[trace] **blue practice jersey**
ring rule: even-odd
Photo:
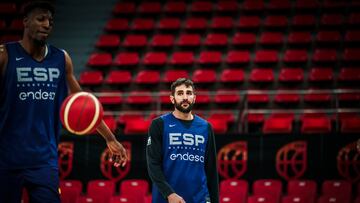
[[[33,59],[23,48],[18,41],[6,44],[8,56],[8,63],[4,75],[0,81],[0,169],[14,169],[34,167],[52,166],[57,167],[57,148],[61,124],[59,118],[60,107],[67,94],[67,89],[65,75],[65,56],[63,51],[47,44],[48,52],[45,58],[39,62]]]
[[[209,192],[207,186],[207,180],[205,170],[205,155],[209,132],[209,126],[207,122],[194,114],[194,119],[188,127],[178,119],[174,117],[172,113],[169,113],[161,116],[164,127],[162,139],[163,143],[162,147],[163,157],[163,171],[166,179],[169,184],[178,195],[182,196],[187,203],[205,203],[207,198],[209,200]],[[155,185],[153,185],[153,202],[159,203],[166,202],[163,198]]]

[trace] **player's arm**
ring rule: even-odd
[[[128,158],[127,157],[126,151],[124,147],[117,141],[114,135],[108,127],[103,120],[102,120],[97,130],[104,138],[110,151],[112,154],[112,159],[114,162],[114,166],[125,165]],[[75,77],[73,73],[73,66],[72,61],[69,55],[64,51],[65,56],[66,70],[66,77],[68,86],[71,93],[73,93],[81,91],[81,88]]]
[[[2,76],[4,76],[7,63],[8,59],[7,51],[6,50],[5,45],[2,45],[1,43],[0,48],[0,77],[1,75],[0,79],[1,81]]]
[[[157,118],[152,121],[149,129],[148,138],[146,149],[147,167],[149,176],[158,189],[162,196],[166,199],[171,195],[176,195],[174,191],[167,181],[163,172],[162,167],[162,141],[163,125],[163,121],[161,118]]]
[[[210,196],[211,200],[211,202],[219,202],[219,182],[218,177],[217,162],[216,149],[215,138],[213,130],[211,125],[209,124],[208,129],[209,127],[209,132],[207,146],[206,150],[205,169],[206,174],[207,178],[207,183]]]

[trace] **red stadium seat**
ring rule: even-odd
[[[358,116],[353,116],[355,117],[342,118],[340,121],[341,125],[340,130],[342,133],[359,133],[360,131],[360,117]]]
[[[257,83],[272,82],[274,81],[274,73],[272,69],[258,68],[254,68],[256,69],[252,69],[250,76],[250,81],[253,82]]]
[[[356,63],[360,62],[360,48],[349,48],[345,49],[345,50],[343,54],[343,61],[349,63]]]
[[[98,197],[99,203],[106,203],[110,201],[111,195],[112,197],[115,193],[115,184],[113,181],[107,180],[90,180],[87,185],[87,193],[88,197],[97,199]]]
[[[247,96],[247,101],[250,103],[256,104],[263,103],[268,103],[269,101],[269,95],[268,95],[264,93],[259,93],[253,94],[255,93],[249,93]]]
[[[271,16],[273,15],[267,15],[264,22],[264,26],[270,28],[286,28],[288,24],[288,18],[285,16],[281,15],[277,15]]]
[[[319,7],[319,2],[315,1],[311,1],[297,0],[295,6],[296,10],[299,11],[313,11]]]
[[[210,28],[215,30],[218,29],[225,30],[232,29],[234,25],[233,24],[233,18],[231,17],[225,17],[219,16],[215,16],[212,20],[211,25],[210,23]]]
[[[178,40],[176,44],[179,46],[184,47],[199,47],[201,42],[201,38],[199,34],[184,34],[180,35]]]
[[[262,64],[265,63],[277,63],[278,61],[278,52],[274,50],[258,50],[256,53],[254,61],[256,63]]]
[[[226,59],[226,63],[231,64],[246,64],[250,62],[250,52],[248,51],[229,51]]]
[[[259,17],[257,16],[241,16],[237,24],[237,27],[240,29],[256,29],[260,27],[260,21],[261,21]]]
[[[121,195],[119,196],[113,196],[110,198],[110,202],[108,203],[125,203],[138,202],[137,199],[137,197],[136,196],[126,195]],[[139,198],[141,198],[140,196]]]
[[[99,197],[94,197],[84,196],[80,196],[76,199],[76,203],[106,203],[104,200]]]
[[[214,33],[210,33],[206,36],[204,44],[207,46],[217,47],[226,46],[228,42],[228,36],[225,34]]]
[[[155,48],[169,48],[173,46],[175,38],[173,35],[165,34],[157,34],[155,35],[154,35],[150,43],[150,47],[151,46]]]
[[[98,48],[103,49],[116,48],[120,46],[120,39],[118,35],[112,34],[102,34],[104,35],[100,35],[95,45]]]
[[[144,196],[148,194],[149,192],[149,184],[146,180],[140,179],[126,179],[128,180],[123,180],[120,184],[120,193],[121,195],[140,196]]]
[[[283,39],[284,39],[283,33],[279,32],[263,32],[260,37],[260,44],[263,45],[273,45],[271,46],[277,45],[281,45],[283,43]]]
[[[194,13],[208,13],[212,12],[213,7],[212,2],[208,1],[194,1],[196,2],[192,2],[190,7],[190,11]]]
[[[282,133],[287,134],[291,133],[293,128],[292,125],[294,117],[294,115],[292,114],[271,114],[269,118],[265,120],[263,128],[263,133],[266,134],[273,134],[273,133],[277,134]],[[269,183],[265,182],[260,184],[256,187],[259,187],[259,191],[255,193],[256,194],[265,194],[260,192],[261,190],[265,190],[267,186],[272,187],[272,186],[269,185],[273,184],[271,181]],[[273,188],[275,189],[270,189],[270,191],[276,195],[282,195],[280,194],[282,193],[278,194],[278,189]],[[275,187],[279,187],[278,183],[274,183],[277,186],[274,186]],[[280,196],[275,197],[280,198]],[[263,186],[260,185],[263,184]]]
[[[188,65],[192,65],[194,62],[194,53],[192,52],[185,52],[187,51],[182,52],[178,51],[180,52],[174,52],[171,58],[170,63],[170,64],[175,65],[179,65],[183,66]]]
[[[181,24],[181,20],[178,18],[168,17],[170,18],[164,18],[160,19],[158,26],[158,29],[161,30],[171,30],[169,31],[173,30],[175,31],[180,29]]]
[[[195,17],[189,17],[191,18],[187,18],[187,20],[185,22],[185,29],[188,30],[205,30],[207,26],[207,20],[205,18]]]
[[[360,81],[360,68],[341,68],[340,71],[338,78],[339,81]]]
[[[147,44],[147,39],[146,35],[134,34],[130,34],[126,36],[123,43],[123,46],[127,48],[138,48],[145,47]]]
[[[114,6],[113,11],[112,11],[115,16],[118,15],[127,15],[135,13],[136,7],[134,2],[119,2]]]
[[[166,64],[167,60],[167,54],[164,52],[147,52],[144,57],[143,62],[144,65],[155,66],[162,66]]]
[[[209,69],[198,69],[193,72],[192,80],[196,83],[212,83],[216,82],[216,74],[215,70]]]
[[[103,90],[99,93],[101,94],[98,96],[99,101],[104,105],[110,105],[121,104],[122,102],[122,95],[120,91],[109,91]]]
[[[138,7],[138,12],[141,14],[159,14],[161,11],[162,4],[161,6],[160,2],[142,2]]]
[[[237,12],[238,10],[238,5],[237,1],[233,0],[228,0],[230,1],[218,1],[216,6],[215,7],[216,10],[221,13],[226,13],[226,14],[234,12]]]
[[[360,41],[360,31],[356,30],[350,30],[346,32],[344,41],[347,43],[351,45],[353,43],[359,43]]]
[[[107,125],[111,132],[115,133],[115,131],[117,128],[117,123],[115,118],[113,118],[115,117],[111,115],[107,115],[103,117],[103,119],[106,125]]]
[[[144,91],[131,91],[126,99],[126,102],[129,104],[149,104],[153,102],[153,99],[150,92]]]
[[[142,113],[138,112],[131,112],[127,113],[123,113],[118,116],[118,118],[117,122],[122,125],[123,125],[130,120],[136,120],[140,119],[144,120],[144,115]]]
[[[215,51],[204,51],[200,52],[200,57],[199,55],[198,63],[202,65],[217,65],[221,63],[222,61],[222,57],[221,52]]]
[[[211,100],[209,91],[205,90],[197,90],[196,97],[196,103],[199,104],[209,104]]]
[[[142,70],[138,72],[138,73],[135,77],[135,83],[140,84],[152,85],[156,84],[160,82],[160,72],[155,70]]]
[[[186,9],[186,3],[182,1],[167,1],[165,4],[164,8],[164,12],[170,14],[181,14],[185,13]]]
[[[222,180],[220,183],[220,194],[225,196],[228,195],[234,194],[234,195],[242,198],[238,200],[244,202],[246,201],[243,201],[247,198],[249,191],[249,186],[247,181],[245,180],[240,180],[234,179],[236,180],[229,179],[225,180]]]
[[[247,202],[248,203],[277,203],[280,201],[278,200],[273,196],[268,194],[262,194],[260,195],[252,195],[248,197]]]
[[[0,4],[0,13],[3,15],[14,15],[18,13],[17,7],[16,3],[8,2],[3,2],[1,3]]]
[[[320,26],[324,26],[328,27],[330,26],[335,28],[341,26],[343,22],[343,15],[339,14],[330,14],[326,13],[322,15],[320,21]]]
[[[241,196],[235,193],[231,194],[230,193],[225,195],[224,195],[220,193],[220,203],[243,203],[246,201]]]
[[[113,85],[121,84],[119,85],[125,84],[129,84],[131,81],[131,75],[130,71],[124,70],[113,70],[111,71],[110,71],[108,76],[105,82],[108,84],[115,84]]]
[[[220,82],[225,83],[240,83],[244,81],[244,71],[241,69],[224,69],[221,74],[220,77]]]
[[[258,12],[263,11],[264,7],[264,4],[263,0],[256,1],[246,0],[243,3],[242,8],[243,6],[244,11],[251,12]]]
[[[286,50],[284,55],[284,59],[283,59],[285,63],[307,63],[308,59],[308,55],[306,50]]]
[[[337,53],[335,49],[315,49],[312,60],[316,63],[335,63],[337,60]]]
[[[351,203],[350,199],[348,199],[338,194],[340,192],[333,194],[328,194],[324,195],[324,194],[319,197],[317,203]]]
[[[351,197],[352,191],[352,183],[346,180],[324,180],[321,186],[321,190],[323,195],[336,195],[345,199],[346,200],[350,200],[352,196]]]
[[[87,65],[91,67],[109,67],[112,63],[112,55],[109,53],[94,53],[92,54],[91,54],[87,62]]]
[[[304,15],[295,15],[292,20],[292,26],[296,28],[301,28],[314,27],[316,23],[316,20],[314,15],[310,15],[306,14]]]
[[[131,66],[138,65],[139,61],[139,54],[135,52],[120,52],[122,53],[118,53],[115,58],[113,64],[116,66]]]
[[[16,19],[18,18],[14,19],[10,22],[10,24],[8,28],[9,31],[18,32],[22,32],[24,28],[23,20],[21,19]]]
[[[271,12],[276,12],[281,13],[279,12],[289,11],[291,8],[292,7],[289,1],[290,0],[271,0],[268,4],[267,9]]]
[[[282,183],[280,180],[272,179],[257,179],[253,184],[253,195],[268,195],[272,197],[276,202],[280,201],[280,199],[282,195]]]
[[[214,99],[216,103],[236,104],[239,103],[240,99],[239,91],[235,90],[232,90],[218,89],[215,94],[215,98]]]
[[[211,124],[214,131],[214,133],[219,134],[223,134],[227,132],[228,130],[228,126],[226,121],[221,119],[213,118],[208,118],[207,121]]]
[[[246,122],[250,124],[262,124],[265,120],[265,118],[263,114],[258,114],[250,113],[246,115]]]
[[[164,76],[162,80],[162,82],[169,83],[171,83],[175,81],[179,78],[187,78],[189,77],[188,72],[187,70],[166,70],[164,74]]]
[[[147,133],[150,126],[151,122],[150,120],[138,119],[134,119],[132,120],[128,120],[125,124],[124,134],[128,135],[135,134],[145,134]]]
[[[351,13],[348,19],[348,24],[354,26],[358,26],[360,23],[360,19],[359,21],[360,17],[360,13],[358,12],[353,12],[355,13]]]
[[[98,85],[102,84],[103,80],[103,76],[101,71],[85,71],[80,74],[79,83],[82,85]]]
[[[300,102],[300,95],[296,93],[277,93],[275,96],[274,100],[276,103],[283,104],[296,104]]]
[[[288,36],[288,41],[286,42],[290,45],[303,45],[301,46],[307,45],[305,46],[310,45],[311,41],[312,41],[312,37],[310,32],[290,32]]]
[[[304,78],[304,73],[303,69],[299,68],[283,68],[280,70],[279,81],[284,82],[302,82]]]
[[[235,33],[232,39],[232,44],[235,46],[246,46],[255,45],[256,41],[256,35],[252,33],[248,33],[238,32],[236,33]]]
[[[334,78],[334,74],[332,68],[312,68],[309,73],[309,81],[312,82],[329,82],[333,80]]]
[[[297,196],[301,195],[301,196],[309,198],[310,202],[309,200],[310,203],[314,203],[317,197],[317,183],[313,180],[289,180],[287,186],[287,194],[293,196],[289,196],[289,199],[295,200],[293,199]],[[291,203],[293,201],[289,200],[290,202]],[[304,199],[302,198],[300,197],[300,199]]]
[[[323,103],[325,104],[330,102],[331,100],[331,94],[326,92],[314,92],[320,90],[313,89],[309,89],[309,91],[308,93],[304,95],[304,100],[305,102],[314,103]]]
[[[105,30],[109,32],[114,32],[127,31],[129,27],[129,23],[127,19],[119,18],[111,18],[107,23],[105,27]]]
[[[301,120],[302,120],[301,133],[307,134],[322,133],[330,133],[331,131],[331,120],[325,115],[310,115],[304,114]]]
[[[154,29],[154,27],[155,23],[153,19],[147,18],[135,18],[132,23],[131,29],[135,31],[149,31]]]
[[[298,195],[287,195],[282,197],[281,203],[313,203],[315,202],[308,197],[300,194]]]
[[[76,199],[81,195],[82,191],[82,183],[78,180],[62,180],[60,181],[61,197],[61,202],[64,203],[71,203],[76,202]]]
[[[234,113],[230,112],[230,113],[223,112],[219,113],[215,112],[212,112],[208,118],[217,119],[221,119],[227,122],[228,123],[233,123],[235,122],[235,118]]]
[[[316,36],[316,41],[317,43],[329,45],[330,44],[339,44],[341,39],[341,35],[340,34],[338,31],[319,31]]]

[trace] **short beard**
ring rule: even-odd
[[[186,109],[181,106],[183,102],[178,103],[175,101],[174,105],[176,109],[183,113],[187,113],[191,112],[191,111],[193,107],[194,103],[189,103],[188,109],[187,107]]]
[[[37,45],[41,46],[45,46],[46,42],[45,40],[40,40],[34,39],[34,43]]]

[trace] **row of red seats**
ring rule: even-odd
[[[234,113],[221,113],[213,112],[206,116],[202,115],[201,113],[196,115],[206,118],[208,122],[212,124],[215,133],[219,134],[223,134],[230,131],[230,126],[238,122],[242,126],[242,130],[249,131],[249,126],[255,125],[260,126],[263,134],[289,134],[294,132],[293,125],[295,121],[299,121],[301,125],[300,132],[304,134],[330,133],[335,130],[335,126],[331,123],[338,123],[335,125],[339,125],[339,132],[344,133],[360,133],[360,116],[355,113],[344,113],[332,116],[322,113],[304,113],[298,116],[291,113],[272,113],[267,116],[263,113],[247,113],[242,119],[241,115],[237,115]],[[124,134],[146,134],[150,125],[152,119],[158,115],[154,113],[148,117],[144,117],[142,114],[136,113],[134,114],[123,114],[117,117],[117,118],[112,115],[108,115],[103,118],[105,122],[113,132],[120,126],[124,126]]]
[[[111,53],[96,53],[91,55],[88,61],[88,65],[101,67],[114,65],[115,66],[131,66],[138,65],[141,63],[145,65],[156,66],[163,66],[167,64],[178,66],[190,66],[197,62],[200,65],[218,65],[224,62],[231,65],[246,65],[253,61],[255,63],[260,65],[267,64],[275,64],[280,62],[279,56],[281,52],[274,50],[265,49],[255,51],[253,60],[250,51],[238,50],[229,50],[225,55],[223,60],[223,53],[219,51],[201,51],[197,59],[194,52],[190,51],[177,51],[169,55],[165,52],[147,52],[141,61],[139,53],[135,52],[119,52],[113,60]],[[306,64],[308,61],[309,55],[311,56],[311,61],[315,64],[335,63],[339,61],[345,63],[352,64],[360,62],[360,48],[348,48],[343,51],[339,57],[336,49],[322,49],[315,49],[313,54],[309,54],[306,49],[289,49],[284,51],[284,56],[282,57],[282,61],[287,64]]]
[[[283,68],[279,71],[279,75],[275,77],[274,69],[266,68],[255,68],[250,71],[248,77],[243,69],[225,69],[218,75],[215,69],[197,69],[190,75],[188,70],[167,70],[161,75],[160,71],[154,70],[141,70],[134,76],[132,76],[131,72],[126,70],[110,70],[105,79],[103,71],[85,71],[80,74],[79,81],[81,85],[100,85],[104,83],[111,85],[129,85],[130,83],[141,84],[157,84],[161,82],[166,83],[172,82],[175,79],[181,77],[186,77],[190,78],[197,83],[214,83],[218,82],[226,84],[227,83],[241,83],[247,80],[252,83],[271,83],[277,81],[284,83],[289,83],[316,82],[330,82],[334,81],[343,82],[353,82],[360,81],[360,68],[341,68],[336,79],[334,71],[330,68],[314,68],[309,71],[308,79],[306,81],[304,70],[300,68]]]
[[[140,2],[138,5],[134,2],[129,1],[125,2],[120,2],[115,5],[113,9],[113,15],[132,15],[136,13],[144,15],[145,14],[158,14],[162,13],[171,14],[184,14],[188,11],[192,13],[211,13],[215,12],[224,13],[233,13],[241,11],[250,12],[259,12],[268,11],[272,12],[287,11],[291,10],[292,8],[296,9],[296,12],[309,11],[316,11],[317,9],[328,10],[351,8],[359,8],[360,6],[359,2],[355,1],[340,1],[340,2],[328,0],[324,1],[297,0],[294,4],[291,0],[276,0],[266,1],[260,0],[256,1],[248,0],[241,2],[234,0],[224,1],[220,0],[216,2],[212,1],[206,1],[195,1],[188,4],[184,1],[168,1],[164,4],[157,2]]]
[[[95,45],[98,49],[106,49],[122,47],[129,48],[143,48],[147,46],[154,48],[173,48],[173,46],[195,48],[203,45],[208,47],[223,48],[229,45],[238,46],[255,46],[257,43],[263,46],[276,46],[286,44],[289,46],[294,45],[303,46],[303,47],[311,45],[313,39],[311,32],[297,31],[289,33],[286,38],[283,32],[262,32],[259,36],[258,41],[255,33],[243,32],[238,32],[231,36],[225,33],[208,33],[203,39],[200,34],[190,33],[183,33],[179,35],[178,40],[174,34],[157,34],[152,37],[150,41],[146,35],[142,34],[129,34],[123,37],[122,43],[118,34],[106,34],[100,35]],[[347,31],[343,39],[339,31],[329,31],[321,30],[315,33],[314,41],[317,47],[321,47],[322,45],[331,46],[338,46],[343,41],[350,46],[360,42],[360,31],[356,30]]]
[[[282,198],[282,203],[313,203],[317,200],[318,203],[328,203],[332,202],[349,203],[356,197],[360,197],[360,184],[357,185],[357,191],[352,195],[352,184],[345,180],[326,180],[322,182],[319,193],[317,183],[313,180],[291,180],[287,182],[287,186],[285,192],[281,181],[277,179],[260,179],[253,182],[251,191],[250,192],[248,180],[229,180],[220,181],[220,202],[223,203],[252,203],[259,202],[268,203],[278,203]],[[131,180],[123,180],[120,184],[120,191],[116,192],[114,182],[106,180],[93,180],[88,182],[87,187],[86,195],[82,196],[83,187],[81,182],[76,180],[65,180],[60,182],[61,198],[63,203],[77,203],[90,202],[91,199],[93,203],[116,203],[120,202],[139,203],[147,203],[151,198],[148,181],[140,179],[135,179]],[[119,194],[119,196],[114,195]]]
[[[318,184],[313,180],[292,180],[288,181],[285,194],[283,196],[283,186],[281,181],[276,179],[262,179],[260,180],[256,180],[252,185],[252,193],[249,192],[249,183],[245,180],[223,180],[220,184],[221,203],[280,203],[324,203],[336,202],[341,203],[351,203],[354,195],[360,197],[360,183],[358,186],[357,194],[352,195],[352,183],[344,180],[326,180],[322,182],[320,189],[321,192],[318,192]]]
[[[294,28],[300,28],[306,30],[315,28],[317,24],[317,16],[307,14],[305,15],[295,15],[291,20],[289,17],[282,15],[267,15],[263,21],[259,16],[251,15],[243,15],[237,20],[235,20],[231,17],[215,17],[209,21],[206,17],[189,17],[182,22],[179,18],[167,18],[161,19],[158,24],[153,18],[135,18],[131,21],[125,18],[113,18],[108,21],[105,26],[105,30],[108,32],[122,32],[130,30],[137,31],[168,30],[178,31],[182,29],[190,31],[204,31],[207,29],[219,29],[224,30],[236,28],[250,30],[257,30],[263,27],[266,29],[286,29],[289,25]],[[355,26],[360,24],[359,19],[360,13],[352,13],[346,22],[343,14],[323,14],[319,20],[319,26],[329,29],[340,29],[344,23]]]

